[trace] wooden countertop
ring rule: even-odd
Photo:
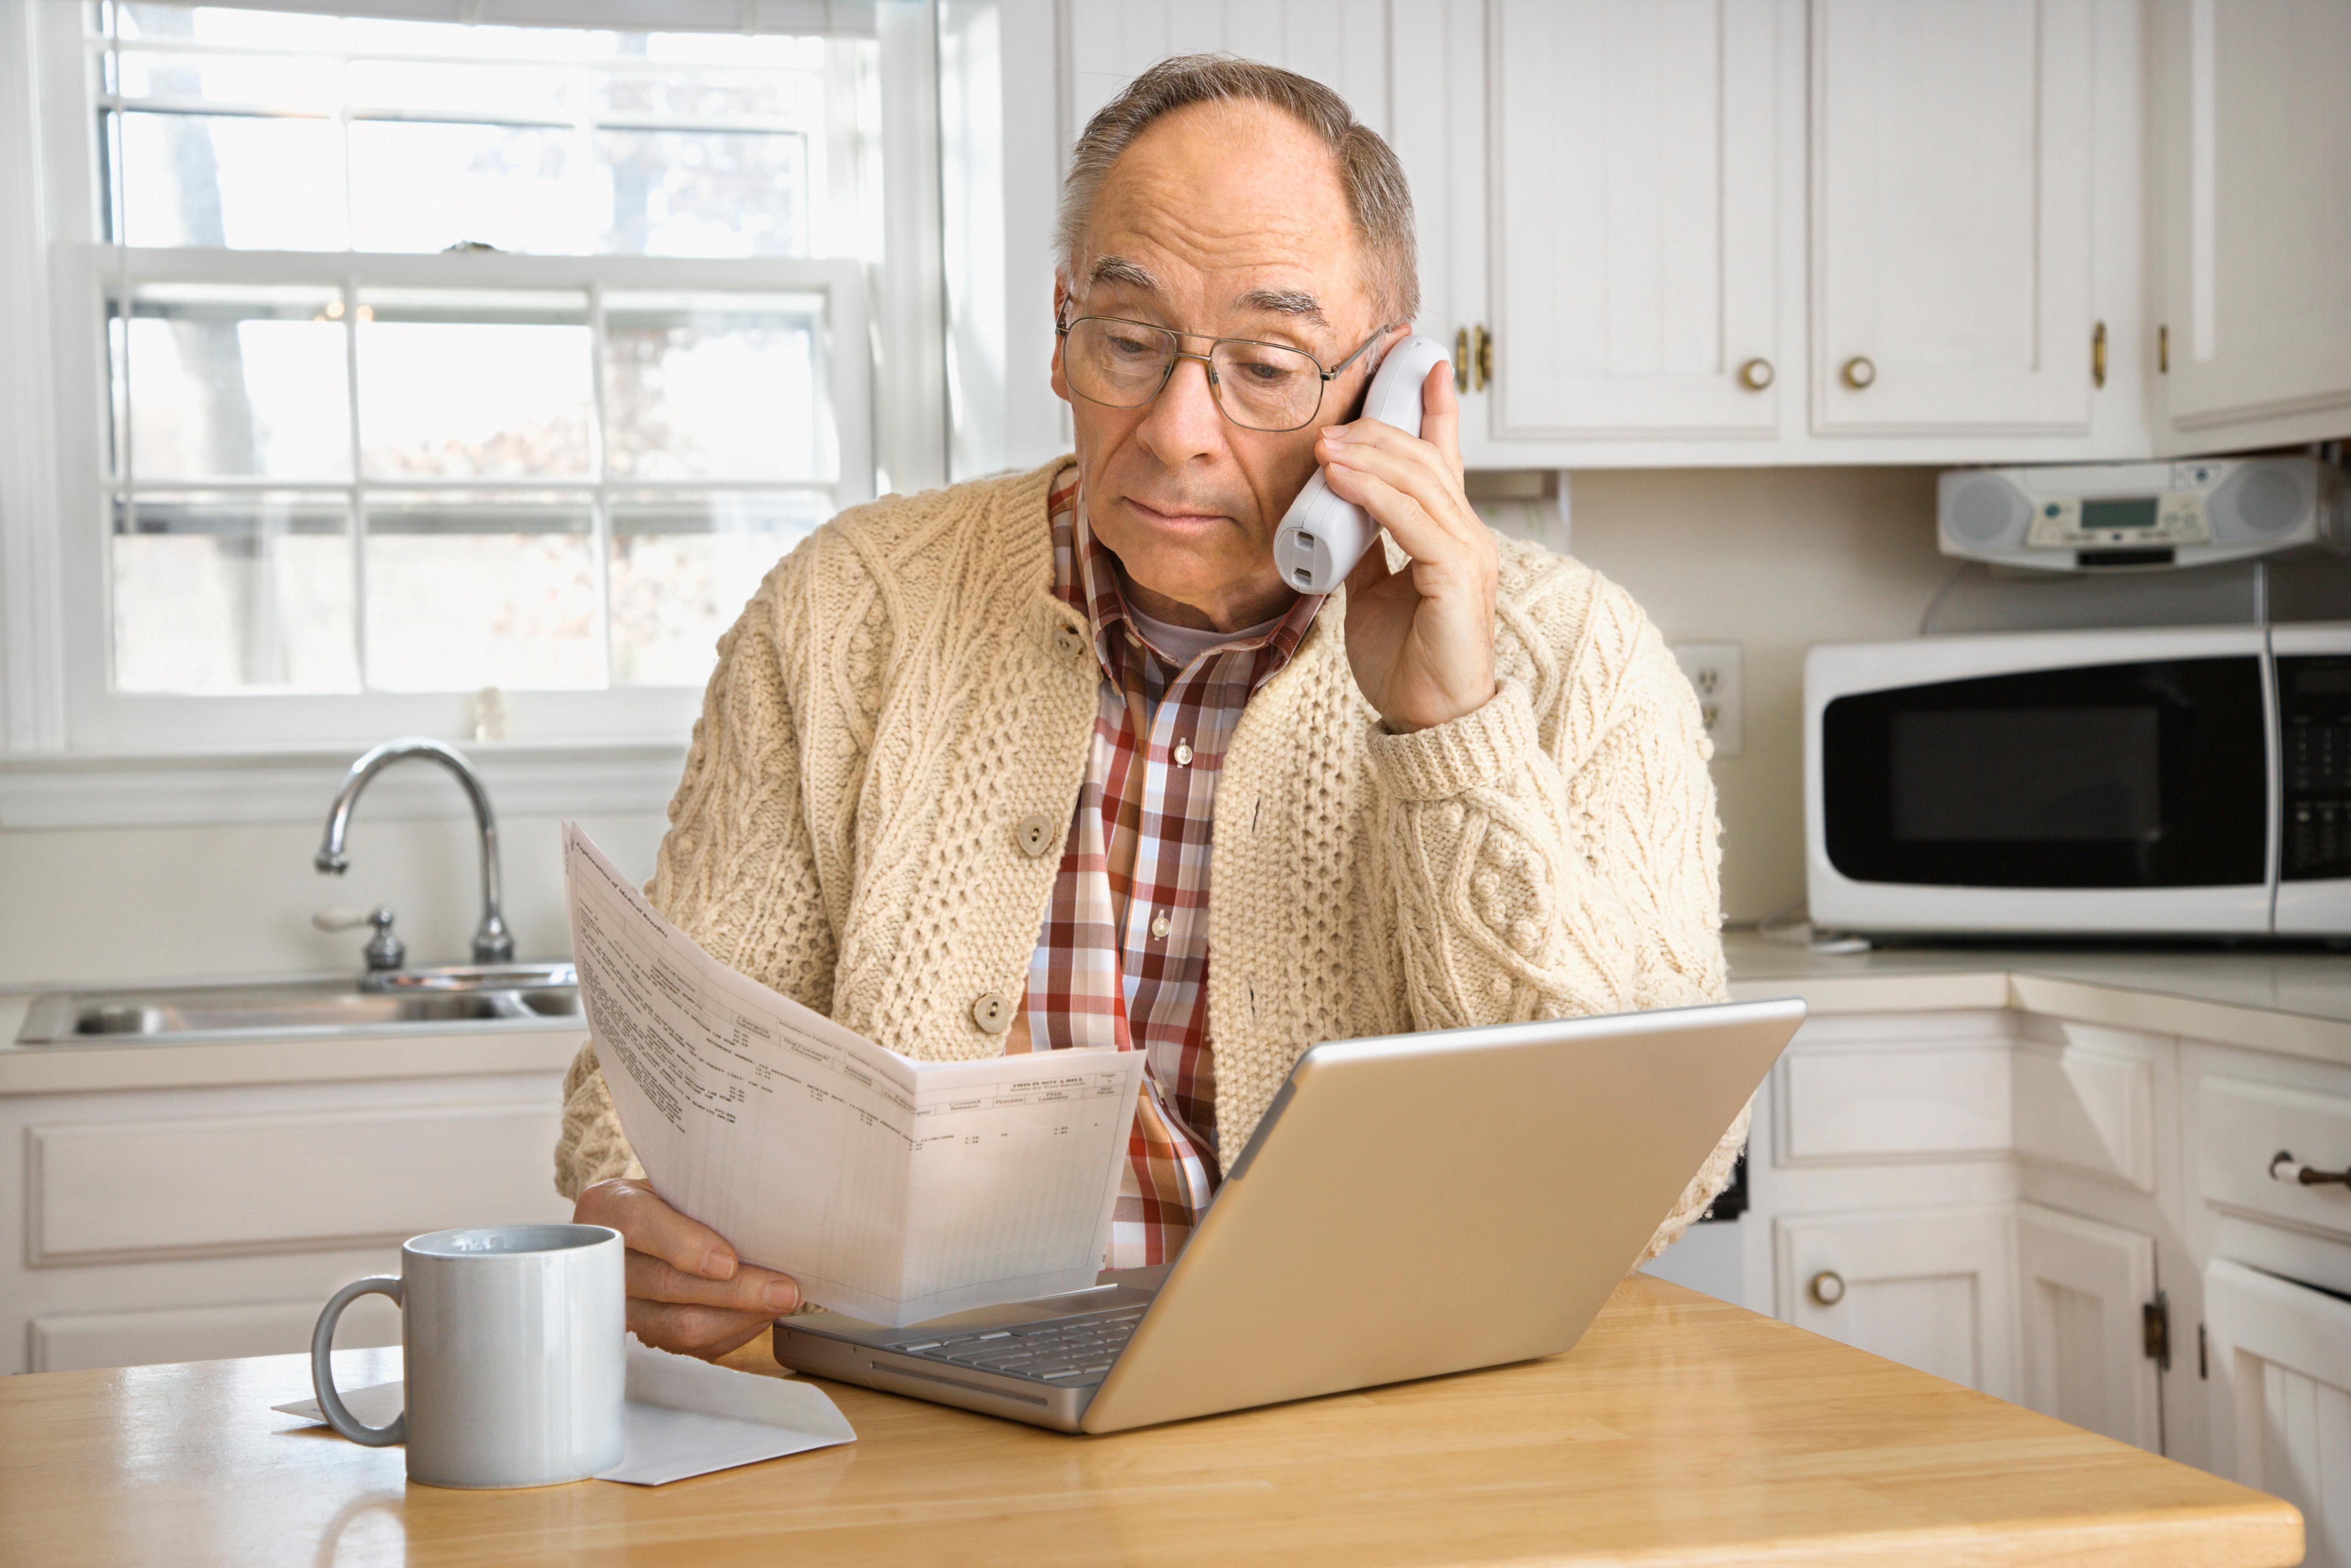
[[[1162,1563],[1184,1568],[1524,1563],[2022,1564],[2288,1565],[2304,1551],[2300,1516],[2284,1502],[1665,1282],[1635,1275],[1620,1288],[1582,1345],[1551,1360],[1102,1437],[1071,1437],[861,1389],[831,1387],[862,1436],[857,1443],[648,1490],[595,1481],[523,1491],[465,1492],[407,1485],[400,1448],[364,1449],[267,1408],[308,1392],[307,1358],[294,1356],[0,1378],[0,1563],[54,1565],[631,1563],[680,1565],[986,1563],[1040,1568]],[[340,1353],[346,1385],[397,1375],[398,1351]],[[762,1339],[729,1364],[775,1375]]]

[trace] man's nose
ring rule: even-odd
[[[1148,410],[1137,434],[1140,440],[1167,468],[1180,467],[1195,458],[1220,454],[1226,445],[1225,423],[1209,383],[1209,367],[1198,358],[1179,358],[1168,381]]]

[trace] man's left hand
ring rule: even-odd
[[[1496,692],[1493,631],[1499,558],[1495,541],[1467,499],[1458,439],[1459,412],[1449,364],[1438,364],[1423,385],[1423,434],[1417,439],[1383,422],[1366,419],[1328,428],[1319,436],[1315,453],[1333,493],[1366,510],[1410,559],[1404,570],[1392,572],[1377,540],[1348,579],[1345,641],[1354,679],[1392,731],[1405,733],[1442,724],[1481,707]]]

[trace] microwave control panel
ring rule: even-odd
[[[2204,495],[2191,491],[2147,495],[2097,497],[2066,496],[2045,497],[2035,503],[2027,541],[2029,548],[2105,548],[2138,545],[2169,547],[2211,543],[2212,538]]]
[[[2280,656],[2276,661],[2282,742],[2283,832],[2280,873],[2283,881],[2351,878],[2351,654]]]

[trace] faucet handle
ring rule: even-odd
[[[369,911],[359,911],[347,908],[331,908],[316,912],[311,918],[312,926],[323,932],[339,932],[371,925],[375,933],[364,950],[367,966],[371,971],[397,970],[404,965],[405,946],[392,933],[395,913],[387,905],[379,905]]]

